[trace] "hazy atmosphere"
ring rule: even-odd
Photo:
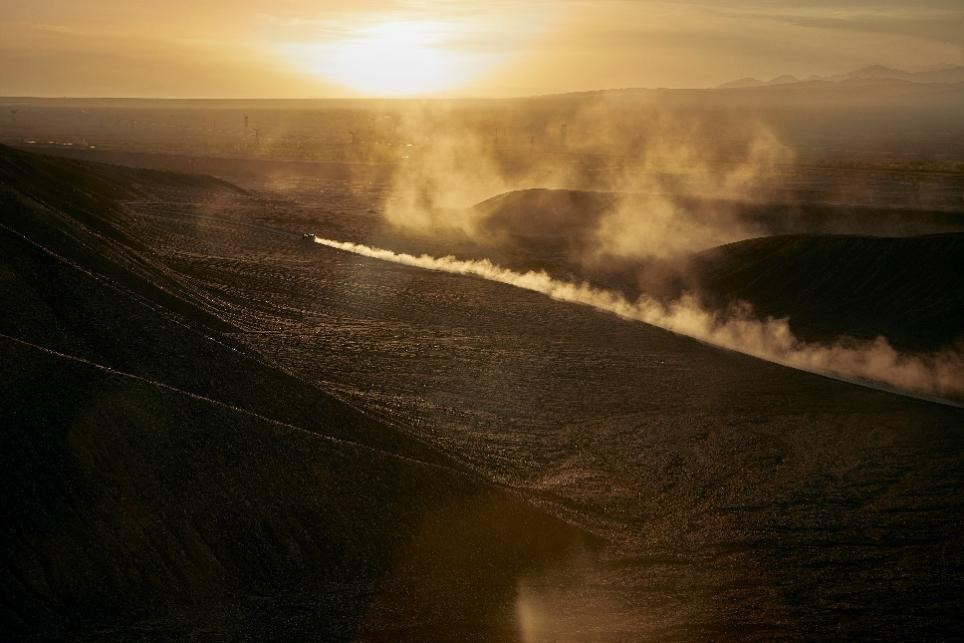
[[[346,2],[8,1],[0,5],[0,564],[0,630],[9,640],[392,641],[945,641],[964,639],[964,12],[959,2]]]
[[[269,3],[252,0],[196,2],[9,0],[0,7],[0,93],[17,96],[306,98],[397,95],[510,96],[628,87],[710,87],[741,77],[835,75],[873,64],[918,71],[964,63],[964,8],[954,0],[867,2],[676,2],[605,0],[593,1],[465,2],[289,0]]]

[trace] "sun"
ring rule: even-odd
[[[337,39],[319,43],[294,43],[283,46],[284,56],[293,64],[325,79],[366,95],[393,96],[441,93],[469,82],[496,62],[494,55],[460,49],[455,43],[460,31],[458,24],[419,21],[397,21],[366,25],[350,31]]]

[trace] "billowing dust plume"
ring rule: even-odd
[[[462,260],[452,257],[417,256],[358,244],[314,237],[315,243],[359,255],[425,269],[479,277],[538,292],[560,301],[586,305],[629,319],[641,321],[715,345],[799,369],[868,384],[877,384],[907,392],[957,401],[964,400],[964,351],[947,350],[925,355],[898,353],[883,337],[872,341],[844,340],[829,344],[803,342],[794,336],[786,319],[754,319],[748,306],[736,305],[723,312],[712,312],[701,307],[696,298],[686,295],[671,303],[664,304],[643,295],[634,302],[620,294],[588,285],[557,280],[542,271],[517,272],[498,266],[487,260]]]
[[[529,99],[524,105],[510,103],[458,108],[442,105],[410,109],[403,114],[396,136],[413,142],[399,162],[382,209],[387,221],[401,229],[435,235],[455,231],[478,237],[499,233],[486,228],[485,213],[471,206],[497,194],[534,187],[584,189],[613,193],[616,197],[579,245],[586,250],[578,260],[589,265],[615,259],[626,260],[669,257],[754,236],[758,232],[721,209],[704,205],[707,199],[742,200],[761,198],[762,177],[770,177],[776,167],[792,162],[793,154],[761,119],[744,109],[693,110],[663,104],[660,94],[604,93],[582,98]]]

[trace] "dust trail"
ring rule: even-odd
[[[871,385],[884,386],[919,395],[940,398],[936,401],[964,400],[964,351],[960,345],[929,354],[898,353],[883,336],[869,342],[845,338],[831,344],[808,343],[797,339],[790,330],[788,319],[755,319],[748,304],[737,304],[724,311],[710,311],[702,307],[692,295],[685,295],[676,301],[665,304],[644,295],[635,301],[628,300],[621,294],[589,285],[558,280],[541,271],[518,272],[501,267],[487,260],[462,260],[451,256],[435,257],[424,254],[417,256],[365,245],[315,237],[314,242],[328,247],[380,260],[431,270],[478,277],[541,293],[560,301],[587,305],[630,319],[647,323],[718,346],[802,370]]]

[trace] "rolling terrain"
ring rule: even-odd
[[[542,640],[948,638],[962,629],[964,411],[823,378],[706,345],[657,328],[486,280],[393,264],[307,243],[300,236],[306,229],[334,238],[429,251],[417,238],[380,228],[354,185],[273,196],[208,179],[41,157],[2,148],[2,320],[4,461],[4,624],[27,636],[255,638],[307,634],[326,638]],[[777,236],[714,249],[690,259],[718,292],[780,293],[798,262],[853,261],[848,273],[873,279],[878,240],[848,237]],[[492,222],[513,244],[473,248],[467,240],[437,239],[438,247],[504,252],[498,260],[576,271],[564,225],[556,239],[492,208]],[[952,261],[959,235],[903,238],[882,250],[893,262]],[[596,196],[564,195],[570,227],[583,225],[576,213]],[[839,287],[835,269],[814,287],[812,302]],[[916,248],[935,239],[951,248],[946,256]],[[747,253],[766,267],[765,276],[745,265]],[[627,288],[639,286],[635,269],[624,276]],[[956,287],[950,271],[934,283]]]
[[[502,638],[513,633],[512,603],[517,575],[538,568],[586,540],[578,531],[542,514],[388,425],[267,364],[229,337],[235,326],[214,316],[153,258],[153,252],[123,230],[132,215],[117,199],[164,195],[173,189],[196,198],[239,194],[237,189],[212,179],[48,160],[0,148],[2,276],[3,444],[2,618],[4,631],[21,639],[244,638],[311,636],[328,639],[397,638],[396,627],[415,639],[440,627]],[[448,575],[460,568],[458,584]]]
[[[487,259],[519,271],[544,270],[558,278],[616,289],[632,300],[643,293],[668,302],[694,292],[708,309],[722,310],[735,301],[749,302],[759,317],[789,318],[793,333],[806,341],[828,341],[843,335],[865,339],[884,336],[895,346],[915,351],[936,350],[964,339],[964,272],[960,258],[964,255],[964,214],[948,201],[941,207],[890,207],[883,205],[793,204],[677,199],[678,216],[719,226],[721,237],[736,229],[736,235],[753,237],[714,247],[667,257],[618,258],[594,256],[601,222],[616,210],[638,201],[641,212],[646,212],[647,197],[592,191],[531,189],[499,195],[474,206],[469,217],[478,222],[473,235],[397,235],[389,242],[406,252]]]
[[[748,240],[702,252],[688,261],[680,287],[700,292],[710,305],[721,306],[732,300],[750,301],[759,315],[790,318],[796,334],[810,340],[828,340],[842,334],[863,338],[886,336],[893,345],[914,350],[932,350],[964,341],[964,273],[961,269],[964,255],[964,232],[899,238],[852,235],[786,235]]]

